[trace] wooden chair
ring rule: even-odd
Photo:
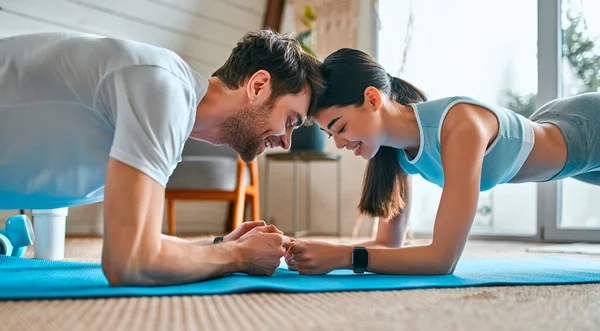
[[[169,235],[176,235],[176,228],[175,201],[182,200],[188,201],[199,200],[230,201],[231,205],[230,217],[224,231],[229,232],[236,228],[243,222],[246,202],[251,202],[252,220],[258,220],[260,216],[260,209],[258,167],[257,161],[247,164],[231,149],[218,146],[210,146],[204,143],[195,141],[188,141],[184,150],[182,161],[175,170],[169,181],[165,194],[165,200]]]

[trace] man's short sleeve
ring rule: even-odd
[[[108,102],[115,122],[115,133],[110,156],[143,172],[165,187],[169,177],[180,158],[184,144],[189,135],[195,116],[195,96],[193,88],[189,84],[163,68],[151,66],[135,66],[119,70],[106,78],[101,87],[101,97],[105,106]]]

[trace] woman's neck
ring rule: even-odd
[[[418,150],[420,142],[420,131],[413,108],[410,106],[406,106],[392,100],[388,100],[382,105],[383,115],[382,121],[383,125],[384,139],[383,145],[406,150]]]

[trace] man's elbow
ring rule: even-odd
[[[110,286],[125,286],[126,281],[125,280],[125,276],[123,272],[119,268],[115,266],[109,265],[108,264],[103,262],[102,265],[102,269],[105,276]]]
[[[129,258],[128,260],[116,258],[112,258],[108,256],[103,256],[102,267],[103,272],[108,281],[109,285],[114,286],[146,286],[151,285],[147,278],[142,275],[148,274],[150,269],[150,264],[147,260],[143,262],[144,260],[134,257]]]
[[[103,261],[102,265],[102,269],[105,276],[110,286],[134,286],[139,285],[139,280],[134,275],[134,270],[130,270],[119,263],[109,262],[108,263]]]

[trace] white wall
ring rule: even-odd
[[[130,39],[168,48],[176,52],[201,74],[209,75],[224,62],[237,41],[248,31],[261,28],[263,22],[266,0],[68,0],[0,0],[0,37],[48,31],[76,31],[108,36]],[[227,203],[211,202],[185,203],[176,203],[178,222],[178,228],[183,231],[219,232],[223,230],[227,213]],[[70,208],[66,230],[70,233],[100,233],[102,228],[102,203],[89,206]],[[0,222],[17,211],[0,211]]]

